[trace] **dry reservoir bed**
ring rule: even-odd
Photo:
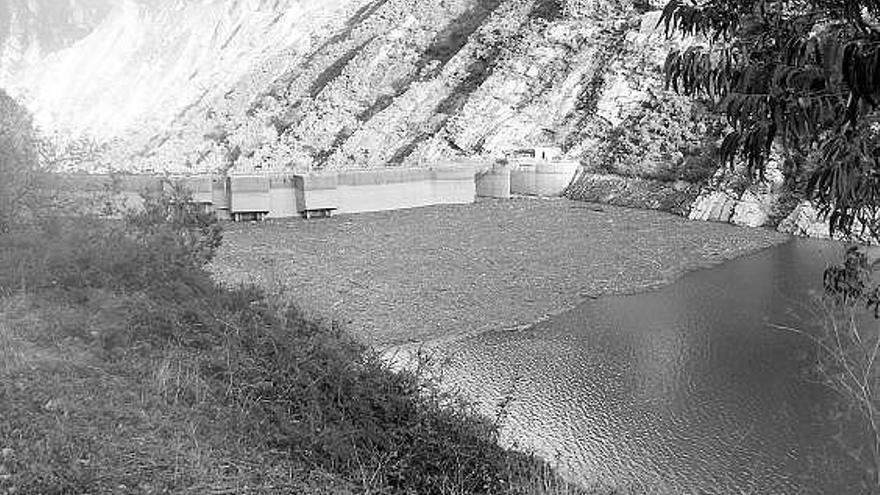
[[[468,205],[447,205],[343,216],[306,221],[297,219],[256,224],[232,224],[212,270],[220,280],[230,283],[250,282],[275,290],[282,288],[308,313],[337,320],[361,340],[380,347],[413,342],[424,342],[525,325],[570,308],[587,297],[641,291],[669,283],[688,270],[709,265],[782,242],[788,237],[770,230],[741,228],[725,224],[692,221],[664,213],[563,200],[516,199],[483,201]]]

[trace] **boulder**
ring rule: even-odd
[[[778,199],[778,195],[771,193],[757,193],[747,190],[736,204],[732,215],[731,222],[737,225],[756,227],[766,225],[773,210],[774,205]]]
[[[735,198],[725,191],[715,191],[709,190],[701,193],[694,203],[688,216],[692,220],[729,222],[732,216],[735,203]]]
[[[779,224],[778,231],[784,233],[802,236],[820,238],[829,238],[831,237],[827,220],[809,201],[803,201]]]

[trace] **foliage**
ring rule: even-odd
[[[251,288],[228,289],[213,285],[203,294],[176,303],[98,289],[80,300],[44,290],[26,303],[27,320],[15,322],[18,328],[33,327],[29,343],[53,350],[62,342],[75,360],[86,348],[100,358],[86,357],[86,370],[101,370],[92,389],[69,410],[57,415],[32,408],[33,398],[20,399],[15,387],[9,386],[0,413],[23,405],[23,416],[41,424],[44,430],[32,432],[14,415],[0,419],[0,443],[16,450],[18,466],[41,465],[37,472],[12,466],[12,484],[21,493],[76,492],[113,493],[119,484],[100,490],[107,479],[130,483],[131,478],[178,493],[202,493],[210,491],[192,484],[208,476],[186,456],[164,467],[164,452],[143,452],[157,442],[177,451],[186,444],[208,444],[199,465],[218,454],[210,445],[233,445],[232,455],[253,455],[257,460],[240,464],[266,470],[259,458],[269,455],[297,469],[326,473],[345,479],[360,493],[419,494],[518,493],[583,493],[563,482],[545,463],[529,455],[508,451],[497,445],[497,425],[474,413],[470,407],[438,388],[421,367],[398,372],[336,327],[304,318],[295,308]],[[102,400],[116,404],[128,390],[114,390],[114,384],[124,379],[136,385],[132,395],[145,394],[151,417],[161,419],[162,425],[142,425],[147,415],[132,411],[118,419],[116,409],[100,410]],[[151,439],[146,446],[129,438],[116,438],[113,447],[105,444],[119,428]],[[38,362],[17,382],[39,382]],[[51,399],[66,409],[70,403],[53,387]],[[95,435],[95,425],[114,420],[106,434]],[[59,431],[60,426],[79,422],[79,431]],[[20,440],[8,432],[10,427],[28,435]],[[82,381],[79,373],[55,384]],[[163,430],[161,434],[143,433],[144,427]],[[269,489],[258,493],[303,493]],[[84,466],[65,459],[90,459]],[[233,473],[220,469],[224,479]],[[170,440],[183,435],[186,442]]]
[[[230,324],[222,329],[223,353],[208,367],[215,370],[217,380],[252,417],[251,424],[260,425],[257,433],[273,448],[285,450],[305,462],[351,477],[368,491],[394,493],[518,493],[513,484],[514,473],[536,462],[528,456],[513,453],[498,447],[496,426],[435,386],[419,371],[392,371],[378,356],[356,343],[337,328],[305,320],[294,307],[276,314],[259,299],[223,318]],[[234,376],[238,383],[227,388],[228,376]]]
[[[220,247],[222,240],[222,229],[214,213],[205,211],[202,206],[192,201],[191,193],[185,189],[182,185],[166,182],[164,188],[159,193],[149,193],[144,195],[144,203],[141,208],[128,212],[124,220],[139,241],[146,244],[165,243],[175,244],[182,257],[187,258],[195,266],[203,266],[212,260],[215,252]]]
[[[189,201],[187,193],[177,188],[172,188],[153,196],[146,196],[143,209],[124,212],[121,220],[109,220],[100,214],[80,212],[68,215],[58,212],[42,216],[28,229],[19,230],[13,235],[0,235],[0,290],[7,292],[18,290],[36,290],[52,288],[78,292],[93,289],[108,289],[116,291],[145,291],[167,300],[189,296],[202,290],[210,277],[201,268],[212,258],[222,239],[221,227],[214,215],[200,211],[197,205]]]
[[[433,73],[438,73],[465,45],[469,40],[501,4],[501,0],[480,0],[451,22],[442,30],[436,34],[435,38],[425,51],[422,59],[417,62],[419,70],[432,60],[439,62]]]
[[[34,132],[31,119],[26,110],[2,90],[0,90],[0,234],[7,233],[20,218],[39,204],[38,194],[39,170],[37,165]]]
[[[90,353],[83,368],[106,370],[96,382],[107,385],[107,376],[149,383],[157,390],[138,390],[151,397],[160,396],[176,416],[163,434],[184,435],[177,419],[182,413],[201,429],[218,421],[227,429],[211,441],[226,444],[241,441],[241,450],[280,457],[300,469],[335,474],[367,493],[481,494],[536,493],[540,484],[562,493],[575,493],[542,460],[498,446],[498,427],[451,394],[444,392],[420,369],[397,371],[336,326],[305,318],[298,309],[252,288],[226,288],[214,282],[204,267],[220,244],[221,232],[215,216],[200,211],[184,190],[172,187],[144,198],[144,207],[111,219],[94,212],[51,211],[28,229],[0,236],[0,296],[23,294],[37,306],[26,312],[42,319],[18,352],[31,346],[72,346]],[[103,480],[112,478],[98,465],[79,465],[80,460],[114,453],[94,433],[96,426],[116,413],[99,409],[91,423],[75,412],[62,414],[49,428],[78,421],[88,435],[50,433],[23,426],[18,419],[0,419],[0,443],[20,452],[33,452],[37,459],[15,459],[16,466],[37,466],[46,475],[32,476],[26,468],[0,479],[0,490],[10,478],[19,493],[109,492]],[[179,476],[164,484],[153,471],[141,475],[141,481],[196,493],[208,491]],[[4,396],[0,411],[18,414],[21,393],[0,389]],[[120,422],[130,432],[142,416],[134,414]],[[8,433],[9,427],[28,434],[30,441]],[[97,393],[120,394],[120,390],[101,386]],[[45,400],[44,411],[57,409],[54,400]],[[8,353],[4,339],[0,344],[0,361]],[[26,406],[26,417],[42,418]],[[105,398],[90,393],[92,403]],[[0,327],[0,337],[6,339],[6,327]]]
[[[41,136],[35,140],[38,156],[38,160],[42,169],[56,172],[80,169],[83,164],[95,162],[101,153],[107,149],[107,145],[89,136],[81,135],[75,137],[65,136],[57,132],[54,134]]]
[[[709,101],[725,114],[732,129],[721,143],[720,154],[727,163],[742,159],[753,177],[761,178],[773,145],[780,145],[786,158],[785,171],[788,189],[799,189],[827,215],[832,233],[840,232],[847,237],[868,235],[880,241],[880,130],[877,125],[880,114],[880,2],[873,0],[708,0],[696,2],[670,0],[660,16],[668,34],[677,31],[702,40],[686,49],[669,53],[665,65],[666,84],[678,92]],[[849,412],[866,419],[872,434],[869,452],[858,456],[856,445],[850,445],[854,456],[864,463],[874,492],[880,484],[880,431],[877,418],[880,411],[880,366],[877,362],[880,338],[875,326],[859,321],[859,306],[866,305],[877,317],[880,312],[880,289],[870,280],[873,269],[862,249],[848,248],[843,265],[829,268],[825,273],[824,332],[805,334],[817,343],[819,375],[844,398]]]
[[[562,17],[566,7],[564,0],[537,0],[534,4],[532,11],[530,13],[530,17],[537,19],[542,19],[546,21],[553,21]]]
[[[340,328],[305,318],[297,309],[251,288],[228,289],[214,284],[194,262],[188,266],[191,272],[162,272],[161,267],[150,263],[150,271],[122,275],[125,279],[145,282],[122,286],[116,275],[129,268],[101,258],[111,254],[91,238],[117,232],[113,226],[107,231],[92,230],[89,236],[51,239],[71,244],[53,249],[66,253],[91,253],[72,261],[77,265],[58,285],[31,289],[47,308],[75,308],[55,320],[53,332],[40,331],[35,338],[61,342],[72,339],[92,347],[105,363],[134,363],[150,381],[168,373],[167,368],[153,369],[157,363],[167,363],[169,356],[177,356],[179,377],[161,380],[162,394],[172,405],[196,408],[226,417],[236,436],[249,439],[249,449],[281,453],[296,464],[340,475],[368,493],[433,494],[487,493],[532,493],[521,487],[536,484],[528,477],[540,472],[544,482],[561,488],[566,485],[540,460],[499,447],[497,426],[439,387],[420,370],[394,371],[376,354],[347,336]],[[152,263],[141,251],[169,248],[163,244],[133,242],[121,256]],[[86,490],[96,481],[88,480],[76,489]],[[69,260],[50,256],[52,263],[63,264]],[[174,257],[175,248],[157,260]],[[195,262],[195,255],[183,259]]]
[[[864,252],[853,245],[847,249],[843,264],[826,269],[824,277],[825,297],[823,303],[825,314],[825,332],[818,337],[817,341],[823,351],[819,356],[818,371],[827,384],[846,398],[845,406],[840,413],[844,418],[865,418],[870,434],[867,451],[862,450],[863,435],[855,435],[855,442],[843,433],[838,438],[851,451],[853,457],[864,465],[869,479],[868,486],[880,487],[880,360],[880,333],[876,325],[864,324],[865,318],[860,318],[858,307],[863,305],[872,312],[875,319],[880,311],[880,289],[871,283],[872,266]]]
[[[829,218],[831,230],[849,235],[857,224],[876,237],[880,204],[880,145],[876,125],[880,95],[880,27],[877,23],[880,3],[873,0],[708,0],[697,2],[670,0],[660,16],[668,34],[675,30],[705,40],[684,50],[670,53],[665,64],[666,83],[678,92],[711,100],[727,117],[732,129],[721,144],[721,155],[726,162],[741,156],[754,176],[761,177],[773,143],[780,143],[791,163],[814,150],[820,150],[823,159],[809,174],[805,192]]]
[[[593,0],[554,0],[554,3],[560,4],[563,15],[569,18],[577,18],[594,17],[613,12],[629,11],[634,10],[638,12],[643,12],[652,10],[651,0],[614,0],[601,2],[597,2]]]
[[[857,246],[849,246],[842,264],[826,269],[823,279],[824,292],[817,302],[821,323],[817,331],[809,331],[782,325],[772,325],[776,328],[796,333],[810,339],[815,345],[816,352],[812,375],[839,395],[840,400],[829,416],[838,430],[832,437],[863,470],[862,490],[866,493],[875,493],[880,485],[880,328],[875,324],[880,308],[880,289],[871,281],[877,262],[870,263],[864,251]],[[871,310],[868,315],[863,309]]]
[[[621,175],[669,181],[681,180],[698,184],[705,184],[717,170],[715,159],[716,151],[715,138],[720,134],[723,124],[721,120],[705,111],[701,105],[685,102],[678,98],[651,93],[647,99],[619,125],[613,128],[602,141],[600,151],[585,158],[589,161],[594,156],[601,157],[601,162],[592,164],[599,169]],[[657,163],[664,164],[658,169]]]

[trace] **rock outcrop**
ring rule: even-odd
[[[829,224],[828,217],[824,215],[810,201],[801,201],[789,215],[780,222],[778,230],[783,233],[806,237],[852,241],[864,244],[875,245],[880,245],[880,241],[872,237],[869,231],[863,229],[863,224],[857,220],[852,227],[852,236],[848,237],[839,232],[831,234]]]
[[[654,180],[584,172],[566,191],[566,196],[577,200],[635,208],[665,211],[682,216],[688,216],[700,191],[700,187],[686,182],[666,182]]]
[[[756,227],[765,226],[770,222],[775,210],[779,195],[771,192],[756,192],[750,189],[740,193],[723,190],[715,190],[707,189],[695,201],[688,215],[690,219],[696,220],[725,222],[743,226]]]
[[[787,212],[780,212],[778,205],[782,192],[784,181],[781,164],[781,153],[777,150],[766,165],[763,176],[759,178],[749,178],[747,169],[741,165],[733,169],[728,166],[724,166],[718,169],[696,200],[688,216],[690,219],[699,220],[725,222],[752,227],[767,226],[776,221],[776,217]]]
[[[831,238],[828,221],[810,202],[805,201],[798,204],[792,212],[784,219],[779,223],[778,230],[781,232],[801,236],[827,239]]]
[[[101,139],[128,138],[136,130],[157,136],[190,108],[210,109],[207,103],[220,99],[238,85],[259,90],[287,68],[290,61],[312,48],[313,38],[323,30],[332,30],[345,21],[358,2],[349,0],[205,1],[158,0],[151,2],[124,0],[112,2],[113,7],[87,36],[43,58],[39,63],[16,72],[5,84],[25,101],[34,114],[36,122],[45,128],[93,135]]]
[[[111,144],[98,161],[116,168],[159,171],[288,168],[344,168],[429,163],[454,155],[498,155],[510,148],[539,143],[560,146],[575,160],[593,154],[609,125],[642,104],[643,97],[661,86],[659,68],[666,41],[656,29],[657,12],[645,16],[631,1],[603,2],[548,0],[217,0],[121,0],[95,17],[86,35],[70,39],[35,62],[11,68],[1,84],[27,103],[40,127],[72,135],[89,134]]]
[[[668,211],[693,218],[753,226],[772,224],[788,214],[778,207],[782,175],[773,166],[766,182],[745,186],[740,172],[716,171],[715,138],[723,125],[698,104],[664,90],[661,71],[665,54],[694,40],[666,37],[659,25],[658,2],[563,0],[108,0],[10,0],[0,6],[0,85],[25,102],[43,131],[96,138],[106,146],[81,168],[163,172],[272,169],[339,169],[396,165],[419,166],[462,156],[501,157],[509,149],[541,144],[560,147],[567,159],[580,160],[584,168],[566,192],[571,198]],[[781,231],[827,237],[827,226],[810,205],[801,204],[780,223]]]

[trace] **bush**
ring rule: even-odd
[[[215,363],[215,379],[225,383],[229,374],[237,377],[241,387],[235,389],[235,400],[244,404],[270,445],[290,452],[305,462],[352,477],[366,488],[377,492],[433,494],[454,493],[516,493],[513,481],[518,466],[528,464],[531,458],[504,450],[499,446],[496,426],[450,395],[443,392],[419,371],[394,372],[373,353],[353,341],[337,328],[324,326],[304,319],[295,309],[288,309],[278,317],[260,308],[257,325],[231,327],[224,349],[238,350],[238,361],[231,367]]]
[[[240,426],[250,437],[260,439],[266,448],[284,451],[300,462],[339,474],[371,493],[449,494],[453,493],[496,494],[524,493],[520,478],[545,464],[533,457],[502,449],[498,444],[498,427],[451,394],[443,392],[420,368],[412,371],[392,371],[375,353],[351,339],[340,328],[308,320],[293,306],[278,312],[259,292],[252,289],[229,291],[221,289],[200,307],[211,307],[207,312],[194,307],[185,326],[191,342],[198,341],[205,349],[189,358],[212,388],[212,395],[242,411]],[[174,393],[176,397],[197,397],[196,389]]]
[[[815,361],[812,371],[813,377],[837,393],[839,401],[831,416],[838,430],[833,437],[863,472],[862,487],[865,493],[876,493],[880,485],[880,360],[880,328],[869,319],[880,317],[880,288],[873,277],[877,262],[869,263],[865,249],[850,245],[845,252],[843,263],[826,268],[823,279],[824,292],[817,302],[821,324],[813,331],[776,325],[781,329],[795,332],[808,338],[815,344]]]
[[[162,253],[163,257],[167,263],[192,269],[203,267],[212,260],[216,251],[222,243],[222,228],[215,214],[203,210],[200,205],[193,202],[190,193],[178,185],[168,184],[161,192],[144,194],[143,208],[128,212],[123,218],[128,231],[136,241],[152,252]]]
[[[20,291],[31,294],[48,324],[30,338],[45,346],[72,341],[93,350],[103,363],[156,383],[162,397],[176,405],[199,410],[200,414],[232,417],[234,432],[260,451],[282,452],[300,464],[339,474],[369,492],[410,494],[517,493],[522,479],[536,472],[558,481],[540,460],[499,447],[497,427],[454,396],[445,393],[419,370],[395,372],[371,350],[357,343],[338,327],[307,319],[295,308],[273,300],[254,288],[227,289],[216,284],[205,269],[223,239],[216,216],[202,211],[181,188],[172,187],[145,197],[143,208],[108,217],[89,209],[47,209],[11,234],[0,234],[0,295]],[[28,174],[30,159],[25,153],[10,174]],[[88,491],[92,478],[74,487],[75,491]]]
[[[308,320],[294,306],[278,309],[277,304],[252,287],[229,289],[213,286],[201,295],[172,304],[136,294],[114,293],[102,289],[83,292],[82,300],[58,299],[55,292],[46,293],[27,309],[51,323],[35,333],[43,345],[74,340],[91,347],[112,367],[113,376],[129,376],[138,383],[145,383],[171,407],[196,411],[201,421],[224,421],[230,437],[244,440],[247,451],[274,452],[296,465],[338,475],[366,493],[411,494],[493,494],[542,493],[535,486],[567,487],[545,463],[531,456],[506,450],[497,445],[498,429],[491,421],[474,413],[471,407],[439,388],[421,369],[394,372],[373,352],[351,339],[339,327]],[[75,490],[95,491],[89,480]],[[96,481],[105,475],[101,470],[94,472]],[[575,488],[552,493],[579,493]]]
[[[682,180],[697,184],[705,184],[721,165],[717,155],[717,140],[723,128],[723,122],[698,104],[666,95],[652,95],[639,110],[628,116],[622,123],[610,130],[598,153],[585,158],[588,164],[600,171],[620,175],[667,181]]]
[[[0,88],[0,234],[6,233],[31,209],[38,205],[37,197],[39,173],[33,126],[29,113]]]
[[[215,283],[204,268],[221,242],[221,231],[214,216],[199,211],[182,190],[172,188],[161,194],[145,198],[144,208],[115,220],[89,214],[51,215],[27,231],[0,237],[0,288],[36,293],[52,326],[38,335],[45,345],[72,339],[90,348],[105,361],[160,384],[162,397],[176,405],[233,416],[234,434],[248,439],[253,448],[284,453],[297,463],[340,475],[368,492],[405,494],[524,493],[523,480],[536,471],[561,484],[543,462],[499,447],[497,426],[439,387],[419,370],[394,372],[377,354],[352,339],[337,326],[306,319],[296,308],[271,299],[255,288],[224,288]]]
[[[164,300],[174,300],[190,296],[211,284],[208,274],[202,269],[213,257],[222,240],[222,230],[215,216],[201,211],[180,188],[173,188],[146,197],[143,209],[125,212],[120,220],[113,220],[95,214],[81,213],[66,216],[57,212],[42,217],[27,229],[18,230],[14,235],[0,235],[0,290],[37,290],[51,288],[67,290],[106,289],[113,291],[143,291]]]
[[[498,446],[498,425],[475,413],[470,406],[443,390],[422,370],[394,371],[371,350],[354,341],[338,327],[306,319],[295,307],[277,308],[277,304],[255,288],[228,289],[212,285],[198,295],[175,301],[99,289],[78,292],[80,299],[49,292],[41,312],[55,311],[55,329],[41,337],[52,343],[73,338],[93,347],[106,360],[138,368],[174,359],[179,365],[176,378],[162,380],[162,396],[174,404],[233,414],[236,435],[250,439],[258,449],[285,453],[299,464],[338,474],[370,493],[499,494],[530,493],[533,473],[541,473],[544,483],[564,484],[543,462],[531,456],[510,451]],[[149,367],[141,372],[147,381],[167,372]]]

